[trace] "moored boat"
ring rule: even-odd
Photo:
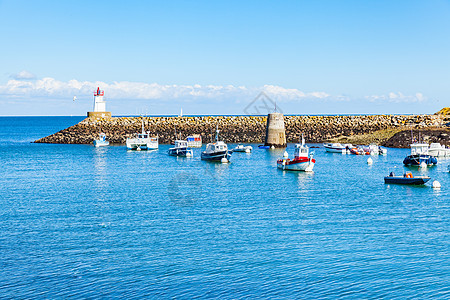
[[[293,159],[285,158],[277,160],[277,167],[282,170],[303,171],[309,172],[313,171],[313,168],[315,163],[315,159],[313,158],[313,154],[309,154],[309,149],[304,139],[302,134],[302,139],[301,144],[295,144],[294,157]]]
[[[252,150],[253,149],[252,146],[237,145],[233,150],[233,152],[243,152],[250,153]]]
[[[429,181],[431,178],[427,176],[413,176],[411,172],[407,172],[402,176],[395,176],[393,172],[391,172],[389,176],[384,177],[384,180],[386,184],[393,184],[414,185],[422,185]]]
[[[374,143],[364,146],[363,149],[365,153],[365,154],[376,155],[380,155],[387,154],[387,149],[383,148],[380,146]]]
[[[349,149],[351,154],[358,155],[366,155],[371,153],[366,151],[361,147],[354,147]]]
[[[193,155],[193,150],[189,147],[188,146],[188,142],[183,140],[175,140],[175,144],[174,142],[175,147],[171,148],[168,150],[168,154],[172,156],[188,157],[192,157]]]
[[[158,137],[156,136],[151,136],[149,131],[145,132],[143,120],[142,121],[142,132],[137,134],[135,138],[128,138],[126,139],[126,143],[127,149],[132,150],[153,150],[158,149]]]
[[[323,145],[326,151],[326,152],[335,153],[340,153],[344,154],[347,153],[347,150],[354,147],[350,144],[332,143],[324,143]]]
[[[450,157],[450,149],[445,147],[445,145],[441,145],[440,143],[431,143],[428,149],[428,154],[435,157]]]
[[[205,150],[201,154],[201,159],[203,160],[221,162],[229,162],[231,155],[233,151],[232,150],[228,150],[228,146],[223,141],[219,141],[219,131],[217,128],[216,133],[216,141],[213,143],[208,143]]]
[[[201,148],[202,146],[202,139],[201,135],[197,134],[192,134],[194,135],[191,135],[186,138],[187,144],[188,147],[197,148]]]
[[[93,145],[96,147],[107,146],[109,145],[109,141],[106,140],[106,134],[104,133],[100,133],[99,136],[99,138],[93,141]]]
[[[437,164],[437,158],[430,155],[429,156],[428,149],[428,144],[424,143],[415,143],[410,145],[411,147],[411,154],[406,157],[403,161],[403,164],[409,166],[419,166],[424,163],[428,166],[435,165]]]

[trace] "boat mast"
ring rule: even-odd
[[[218,124],[216,126],[216,142],[218,142],[219,135]]]
[[[142,134],[146,133],[144,131],[144,123],[143,116],[141,120],[142,120]]]

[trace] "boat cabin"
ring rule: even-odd
[[[176,140],[174,144],[175,146],[175,148],[187,148],[188,146],[188,142],[183,140]]]
[[[309,151],[309,147],[303,144],[296,144],[296,147],[294,152],[294,156],[297,157],[308,157]]]
[[[227,146],[224,142],[220,141],[219,141],[215,143],[209,143],[206,148],[206,152],[210,153],[215,152],[223,151],[227,151]]]
[[[415,155],[428,154],[428,144],[424,143],[418,144],[420,143],[410,144],[411,148],[411,155]]]

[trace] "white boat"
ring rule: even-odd
[[[253,149],[252,146],[237,145],[233,150],[233,152],[243,152],[250,153],[252,150]]]
[[[445,147],[445,145],[441,145],[440,143],[431,143],[428,149],[428,154],[432,156],[439,157],[450,157],[450,149]]]
[[[376,144],[373,143],[366,147],[363,147],[363,150],[371,155],[380,155],[387,154],[387,149],[383,148]]]
[[[152,136],[151,137],[150,132],[145,132],[144,129],[144,124],[142,119],[142,132],[137,134],[138,135],[134,138],[128,138],[126,139],[126,143],[127,149],[132,150],[153,150],[158,149],[158,137],[156,136]]]
[[[315,163],[315,159],[313,158],[313,154],[309,154],[309,146],[305,145],[305,141],[302,134],[302,144],[295,144],[294,159],[285,158],[277,160],[277,167],[283,170],[304,171],[308,172],[312,172]]]
[[[201,159],[211,161],[227,162],[230,160],[233,150],[229,151],[227,145],[223,141],[219,141],[219,131],[217,128],[216,133],[216,142],[212,143],[208,143],[206,147],[206,150],[201,153]]]
[[[191,157],[193,156],[193,151],[192,149],[188,147],[188,145],[187,141],[183,140],[176,140],[175,143],[175,147],[171,148],[168,150],[168,154],[172,156]]]
[[[325,148],[327,152],[335,153],[339,153],[346,154],[348,149],[353,148],[353,145],[349,144],[333,143],[324,143],[323,145]]]
[[[104,133],[100,133],[99,136],[99,138],[93,141],[94,146],[96,147],[107,146],[109,145],[109,141],[106,140],[106,134]]]
[[[201,135],[197,134],[192,134],[194,135],[189,136],[186,138],[188,145],[188,147],[197,148],[201,148],[202,146],[202,139]]]

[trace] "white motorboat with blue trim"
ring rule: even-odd
[[[216,142],[212,143],[208,143],[206,147],[206,150],[201,153],[201,159],[204,160],[210,161],[225,162],[229,162],[233,150],[228,150],[228,146],[223,141],[219,141],[219,131],[217,128],[216,133]]]
[[[351,144],[332,143],[324,143],[323,145],[326,150],[326,152],[335,153],[339,153],[346,154],[349,149],[353,148],[353,145]]]
[[[175,147],[171,148],[168,150],[168,154],[172,156],[189,157],[193,157],[193,151],[192,149],[188,147],[188,142],[184,140],[175,140]]]
[[[93,141],[94,146],[96,147],[107,146],[109,145],[109,141],[106,140],[106,134],[104,133],[100,133],[99,136],[99,138]]]
[[[252,146],[237,145],[233,150],[233,152],[243,152],[250,153],[252,150],[253,149]]]

